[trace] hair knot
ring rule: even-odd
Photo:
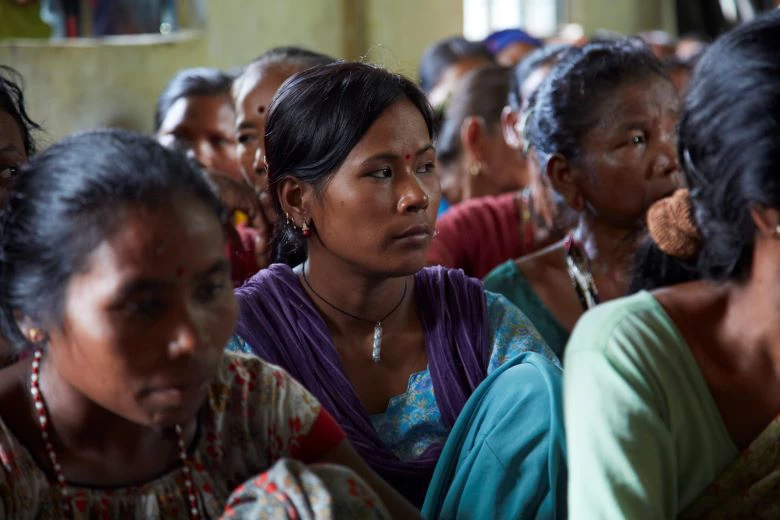
[[[689,191],[685,189],[679,189],[671,196],[658,201],[648,210],[647,221],[648,229],[652,238],[661,250],[665,253],[684,260],[692,259],[698,254],[700,247],[700,236],[692,215]]]

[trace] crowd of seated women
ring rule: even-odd
[[[616,38],[547,46],[522,31],[502,31],[479,43],[453,37],[434,44],[423,56],[419,84],[375,65],[346,61],[296,47],[270,49],[236,73],[203,68],[181,70],[158,97],[152,136],[111,128],[72,135],[36,154],[41,128],[27,114],[21,78],[8,68],[0,70],[0,418],[0,519],[391,518],[777,518],[780,511],[780,133],[780,13],[775,11],[726,33],[701,54],[686,86],[673,82],[672,69],[641,38]]]

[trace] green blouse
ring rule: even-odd
[[[514,260],[510,260],[496,267],[484,280],[485,290],[501,294],[522,311],[534,325],[545,341],[558,357],[562,360],[564,348],[569,338],[569,333],[540,299],[528,280],[518,268]]]
[[[564,407],[569,463],[569,519],[668,519],[677,517],[738,455],[738,450],[727,431],[707,384],[686,342],[663,308],[651,294],[642,292],[633,296],[604,303],[586,313],[575,327],[566,350],[564,378]]]

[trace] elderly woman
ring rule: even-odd
[[[780,13],[774,13],[739,28],[716,42],[700,61],[681,113],[679,149],[689,189],[658,203],[649,211],[648,224],[656,245],[642,251],[656,260],[639,264],[640,286],[657,288],[684,278],[681,272],[701,279],[613,301],[586,314],[573,332],[566,355],[566,425],[572,472],[570,483],[571,519],[673,518],[777,518],[780,513],[778,440],[780,436],[780,319],[780,186],[777,167],[780,157]]]

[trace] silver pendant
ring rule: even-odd
[[[372,359],[375,364],[378,364],[381,360],[381,354],[382,332],[382,327],[381,322],[377,322],[374,329],[373,345],[372,354]]]

